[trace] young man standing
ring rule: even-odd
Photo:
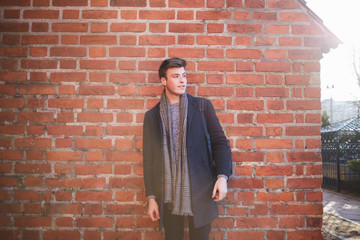
[[[194,97],[186,93],[187,79],[186,80],[185,60],[178,58],[171,58],[162,62],[159,69],[159,76],[164,89],[159,103],[145,114],[143,130],[143,157],[144,179],[146,194],[148,201],[148,214],[152,221],[160,220],[160,229],[164,223],[166,240],[177,240],[183,239],[184,231],[184,217],[188,217],[190,240],[208,240],[211,229],[211,223],[218,215],[217,202],[223,199],[227,192],[227,182],[232,170],[230,145],[226,138],[210,101],[205,99]],[[210,138],[210,142],[206,137],[206,133]]]

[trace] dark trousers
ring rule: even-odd
[[[171,214],[171,212],[165,205],[164,210],[164,216],[165,240],[183,240],[184,234],[184,216],[175,215]],[[189,229],[190,240],[208,240],[211,229],[211,223],[208,224],[198,228],[194,228],[194,224],[193,217],[189,216],[191,217],[188,217]]]

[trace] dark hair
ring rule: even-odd
[[[177,68],[184,67],[184,69],[186,65],[186,61],[183,59],[175,57],[171,58],[169,58],[163,61],[160,66],[158,71],[160,80],[162,77],[166,78],[166,73],[169,68]]]

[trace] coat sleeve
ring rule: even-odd
[[[212,150],[214,158],[216,169],[216,174],[219,175],[219,174],[226,175],[228,178],[232,173],[232,164],[230,144],[226,137],[218,119],[214,108],[212,104],[209,100],[206,100],[206,118],[207,126],[210,137]]]
[[[143,169],[144,177],[145,191],[146,197],[153,195],[154,195],[152,176],[153,168],[153,148],[151,138],[152,138],[151,129],[151,123],[148,111],[145,115],[144,119],[143,130]]]

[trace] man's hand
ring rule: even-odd
[[[225,198],[225,197],[227,193],[227,180],[223,177],[219,177],[216,182],[214,186],[212,197],[216,199],[213,201],[217,202]]]
[[[151,219],[152,221],[156,221],[160,219],[159,210],[157,202],[156,203],[155,199],[149,199],[148,202],[149,200],[148,204],[149,202],[147,214]]]

